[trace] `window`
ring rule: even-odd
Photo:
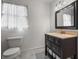
[[[0,13],[2,13],[1,26],[3,28],[13,29],[17,29],[22,30],[28,28],[28,24],[27,19],[28,21],[27,15],[28,17],[27,12],[27,8],[23,6],[15,5],[13,4],[3,3],[2,8],[2,12]]]
[[[71,22],[71,15],[67,14],[64,14],[63,17],[63,25],[66,26],[71,26],[72,25]]]

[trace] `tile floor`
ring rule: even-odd
[[[38,59],[36,57],[36,53],[40,53],[44,51],[44,48],[40,48],[42,49],[35,49],[27,51],[26,51],[22,53],[21,54],[19,58],[15,58],[18,59]],[[2,58],[0,59],[7,59],[2,56]]]
[[[36,55],[34,54],[39,53],[40,53],[44,51],[43,47],[42,49],[36,49],[27,51],[23,53],[22,52],[21,59],[36,59]]]
[[[44,55],[44,48],[40,48],[40,49],[33,49],[33,50],[31,50],[21,53],[21,56],[19,58],[16,58],[16,59],[50,59],[48,57]],[[43,54],[41,56],[38,55],[39,57],[37,58],[36,54],[43,52]],[[6,58],[2,57],[2,59],[6,59]],[[71,59],[71,58],[67,58],[67,59]],[[57,58],[57,59],[60,59],[60,58]],[[41,57],[42,56],[42,57]]]

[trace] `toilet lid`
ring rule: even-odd
[[[14,54],[18,52],[19,50],[20,52],[20,48],[18,47],[14,48],[10,48],[3,53],[4,56],[6,56]]]

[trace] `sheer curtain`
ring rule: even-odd
[[[2,8],[2,12],[0,13],[2,13],[1,26],[3,28],[13,29],[17,29],[22,30],[28,28],[28,23],[27,19],[28,21],[27,16],[28,16],[27,13],[27,8],[23,6],[11,4],[5,3],[3,3]]]

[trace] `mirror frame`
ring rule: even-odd
[[[68,5],[65,7],[55,12],[55,28],[58,29],[78,29],[78,1],[76,1],[74,2],[69,5]],[[57,13],[58,13],[65,8],[69,6],[70,6],[73,5],[74,7],[74,26],[57,26]]]

